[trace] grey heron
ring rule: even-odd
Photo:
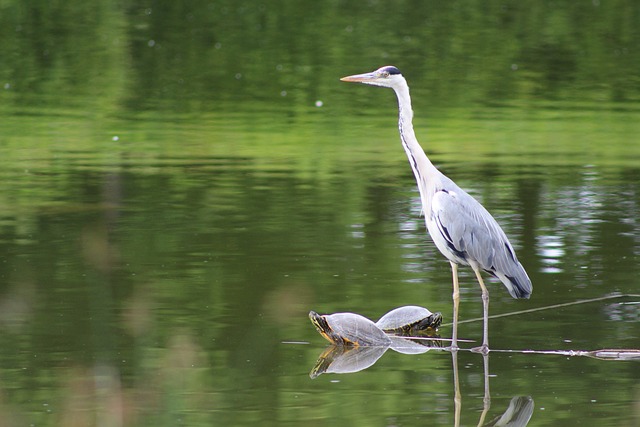
[[[488,316],[489,294],[482,277],[482,270],[498,279],[505,285],[512,298],[529,298],[533,285],[503,230],[487,210],[477,201],[436,168],[428,158],[416,138],[412,123],[413,114],[408,84],[398,69],[393,66],[384,66],[372,72],[344,77],[340,80],[347,82],[357,82],[371,85],[391,88],[395,91],[398,101],[400,138],[417,182],[427,229],[434,243],[439,250],[450,262],[453,279],[453,328],[451,349],[457,349],[457,330],[459,301],[460,297],[457,269],[459,264],[471,266],[482,290],[483,314],[483,345],[473,350],[485,353],[489,352],[488,337]]]

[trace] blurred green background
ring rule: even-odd
[[[392,91],[343,83],[338,78],[392,64],[400,67],[412,88],[417,136],[436,165],[484,204],[503,225],[534,283],[531,301],[513,301],[499,284],[491,283],[493,314],[611,295],[637,294],[640,250],[640,145],[640,4],[633,1],[311,1],[56,2],[0,1],[0,425],[335,425],[453,425],[451,364],[446,353],[412,357],[390,354],[365,373],[309,379],[308,374],[324,345],[306,318],[308,312],[354,311],[375,319],[397,305],[420,304],[451,318],[450,270],[426,235],[416,186],[398,140],[395,102]],[[537,407],[530,425],[638,425],[638,363],[495,354],[491,356],[494,416],[517,394],[531,395]],[[493,320],[490,331],[495,349],[640,348],[637,297],[624,298]],[[476,424],[482,406],[481,359],[462,353],[463,424]],[[480,296],[472,274],[463,268],[462,320],[481,315]],[[480,339],[478,322],[460,326],[463,338]]]

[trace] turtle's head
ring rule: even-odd
[[[413,329],[419,332],[422,331],[430,331],[428,330],[436,331],[441,324],[444,316],[439,312],[435,312],[425,318],[415,325]]]
[[[338,345],[342,345],[343,339],[337,334],[336,334],[328,323],[325,316],[319,314],[313,311],[309,311],[309,317],[311,322],[319,333],[328,341],[333,344]]]

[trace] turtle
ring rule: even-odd
[[[378,327],[375,323],[363,316],[353,313],[336,313],[328,315],[322,315],[310,310],[309,317],[312,323],[320,334],[331,343],[338,346],[390,346],[391,340],[383,330]]]
[[[375,323],[363,316],[353,313],[338,313],[327,315],[320,315],[312,310],[309,314],[309,318],[320,334],[332,344],[340,346],[387,346],[392,343],[387,335],[405,336],[434,335],[442,320],[442,313],[433,313],[424,307],[416,306],[403,306],[392,310],[383,316]]]
[[[413,336],[421,334],[427,334],[435,332],[442,322],[442,314],[439,312],[433,313],[429,310],[423,307],[417,306],[402,306],[390,311],[380,318],[375,324],[387,334],[406,336]]]

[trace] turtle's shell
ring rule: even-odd
[[[335,345],[342,346],[388,346],[391,342],[390,338],[375,323],[363,316],[353,313],[338,313],[327,315],[319,315],[311,310],[309,317],[311,321],[321,335],[330,342]]]
[[[411,335],[416,334],[430,330],[433,331],[437,329],[442,322],[442,316],[440,312],[434,313],[423,307],[417,306],[403,306],[390,311],[380,318],[376,324],[380,329],[389,334],[406,335]]]

